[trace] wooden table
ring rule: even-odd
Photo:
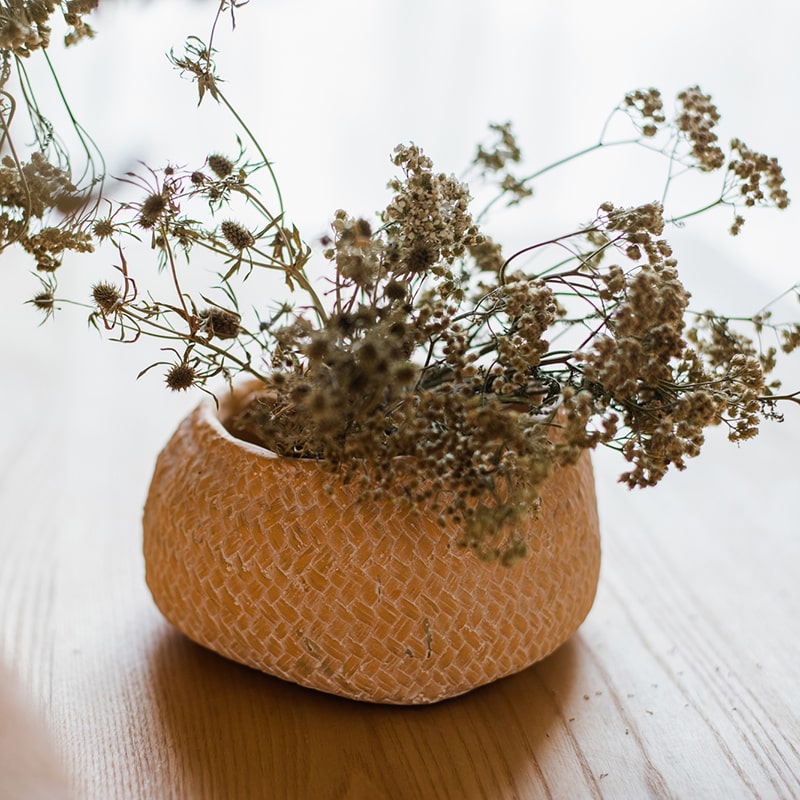
[[[800,797],[800,581],[800,487],[796,460],[800,447],[800,414],[790,409],[787,423],[768,426],[760,439],[737,448],[714,436],[704,457],[651,492],[630,493],[614,483],[619,465],[602,454],[595,459],[605,547],[602,579],[594,609],[578,634],[554,655],[522,673],[435,707],[401,708],[360,704],[309,691],[230,663],[184,639],[161,618],[147,594],[140,551],[140,514],[155,454],[195,398],[165,395],[155,377],[134,382],[144,354],[97,341],[74,319],[36,330],[31,310],[18,305],[33,284],[21,282],[0,301],[3,317],[0,459],[0,655],[15,669],[32,705],[44,711],[55,747],[65,760],[76,794],[89,798],[298,798],[785,798]]]

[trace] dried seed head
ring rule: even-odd
[[[225,156],[218,154],[213,154],[208,157],[207,162],[209,167],[219,179],[224,179],[231,175],[235,165]]]
[[[626,255],[632,260],[637,260],[641,259],[642,255],[641,248],[637,245],[631,245],[626,248]]]
[[[203,327],[210,338],[215,337],[219,339],[231,339],[236,337],[240,331],[240,324],[241,318],[239,314],[217,307],[212,307],[203,310],[199,313],[199,317],[203,320]]]
[[[409,284],[407,281],[397,280],[391,280],[385,287],[384,294],[388,300],[405,300],[409,293]]]
[[[240,251],[245,249],[254,245],[255,240],[252,234],[244,227],[238,223],[233,221],[226,221],[221,224],[221,231],[223,236],[233,248]]]
[[[309,342],[305,349],[306,356],[313,361],[321,361],[330,355],[330,342],[328,337],[321,333],[315,333],[311,337]]]
[[[181,391],[186,390],[192,386],[196,380],[197,374],[193,367],[187,364],[182,363],[171,366],[165,375],[165,381],[168,387],[173,391]]]
[[[55,309],[55,296],[51,290],[47,290],[37,294],[34,298],[32,298],[29,302],[40,311],[43,312],[46,318],[50,317],[53,313]]]
[[[142,204],[138,220],[138,224],[143,228],[148,229],[154,227],[158,221],[160,216],[168,209],[168,198],[162,193],[155,193],[148,196]]]
[[[102,219],[96,220],[92,227],[92,231],[95,237],[101,240],[109,238],[114,234],[114,226],[110,218]]]
[[[409,252],[406,261],[406,268],[412,273],[423,272],[430,268],[436,260],[436,254],[433,248],[428,245],[423,243],[416,246]]]
[[[102,282],[95,284],[92,288],[92,297],[99,310],[105,314],[111,313],[117,306],[121,299],[121,293],[119,287],[113,284],[106,282]]]
[[[413,384],[417,380],[419,370],[412,362],[404,361],[394,365],[392,373],[394,378],[398,384],[405,386]]]

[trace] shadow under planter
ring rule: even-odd
[[[181,787],[181,796],[212,798],[282,798],[324,800],[328,798],[369,798],[426,797],[470,799],[549,795],[540,763],[552,744],[551,732],[563,724],[559,700],[569,694],[579,670],[580,648],[572,640],[542,662],[515,675],[434,706],[398,707],[356,702],[291,684],[219,657],[165,626],[151,653],[152,683],[159,722],[175,773],[168,778],[170,787]]]

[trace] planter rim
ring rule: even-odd
[[[235,385],[216,398],[218,407],[213,397],[204,398],[196,408],[193,413],[198,415],[205,424],[209,425],[219,437],[250,452],[265,458],[295,461],[300,459],[290,459],[280,455],[266,447],[239,437],[230,432],[223,421],[229,419],[244,408],[252,397],[256,395],[258,386],[264,386],[263,382],[254,380]],[[315,459],[303,459],[312,463]]]

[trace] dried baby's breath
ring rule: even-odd
[[[649,137],[655,136],[659,128],[666,120],[661,93],[657,89],[652,88],[635,90],[625,95],[624,104],[628,109],[637,111],[642,120],[638,124],[644,136]]]
[[[677,95],[682,108],[677,118],[677,129],[690,141],[692,148],[692,155],[700,169],[704,171],[711,171],[721,168],[725,162],[724,153],[717,143],[718,137],[715,128],[720,119],[720,114],[710,96],[704,93],[698,86],[687,88]]]

